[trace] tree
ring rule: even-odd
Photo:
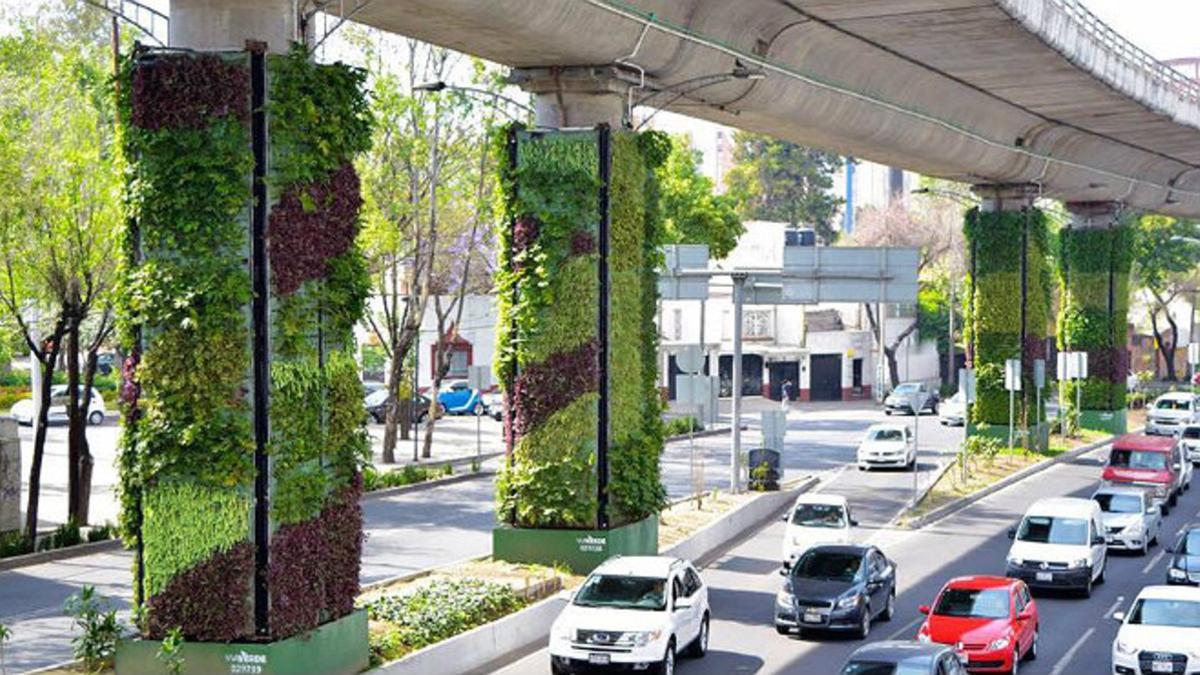
[[[656,170],[660,194],[660,203],[668,244],[707,244],[712,258],[723,259],[732,251],[744,229],[733,198],[714,194],[713,181],[699,171],[702,154],[691,147],[685,136],[672,136],[670,152],[665,163]]]
[[[739,204],[742,216],[747,219],[782,221],[794,226],[811,226],[822,241],[830,244],[838,237],[833,222],[843,200],[830,194],[834,175],[844,164],[840,156],[762,135],[738,131],[734,136],[734,165],[727,177],[728,195]]]
[[[111,107],[100,62],[85,49],[65,47],[47,31],[26,27],[19,36],[0,39],[0,182],[7,186],[0,204],[0,264],[4,265],[0,288],[0,305],[17,325],[27,346],[38,362],[42,377],[40,398],[43,402],[36,425],[25,534],[35,537],[51,382],[61,354],[66,356],[70,384],[80,384],[80,348],[87,341],[92,375],[95,369],[94,356],[112,318],[107,309],[93,338],[82,337],[94,325],[92,310],[105,305],[114,280],[115,239],[120,220],[120,172],[115,159]],[[83,425],[73,423],[68,452],[69,515],[81,524],[86,524],[92,462]],[[86,418],[87,395],[80,401],[76,387],[68,387],[68,410],[73,422]]]
[[[1175,355],[1179,345],[1179,327],[1170,310],[1171,304],[1183,294],[1195,288],[1200,274],[1200,245],[1196,241],[1200,236],[1200,227],[1196,223],[1159,215],[1145,215],[1138,220],[1134,240],[1134,274],[1137,284],[1151,298],[1149,319],[1157,348],[1165,363],[1167,380],[1178,380],[1175,364]],[[1171,332],[1168,340],[1159,319],[1165,321]]]

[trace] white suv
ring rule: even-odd
[[[1145,433],[1149,435],[1177,435],[1185,426],[1193,423],[1200,422],[1200,404],[1196,395],[1185,392],[1170,392],[1158,397],[1148,409]]]
[[[707,587],[696,570],[689,562],[669,557],[618,557],[607,560],[587,577],[551,628],[549,648],[552,672],[556,675],[608,667],[625,670],[649,670],[666,675],[673,675],[677,653],[701,658],[707,652],[710,620]]]
[[[1114,612],[1112,619],[1122,624],[1112,645],[1112,673],[1116,675],[1139,675],[1143,673],[1195,673],[1200,666],[1200,588],[1176,586],[1149,586],[1142,589],[1128,612]]]
[[[1200,423],[1194,423],[1183,428],[1180,435],[1180,439],[1184,452],[1184,458],[1195,465],[1200,465]]]

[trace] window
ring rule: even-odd
[[[684,585],[678,575],[672,579],[672,596],[673,600],[677,600],[688,595],[685,591]]]
[[[852,362],[852,386],[857,389],[861,389],[863,386],[863,368],[864,366],[862,358],[855,358]]]
[[[846,524],[845,513],[841,506],[829,504],[800,504],[794,511],[791,518],[791,524],[803,527],[838,528],[844,528]]]
[[[686,595],[690,597],[700,590],[702,583],[697,573],[693,569],[688,568],[685,573],[685,587]]]
[[[679,307],[672,310],[672,322],[673,326],[672,333],[672,340],[679,341],[683,339],[683,311]]]
[[[619,576],[615,575],[595,575],[588,578],[577,593],[574,601],[575,605],[585,607],[612,607],[620,609],[637,609],[655,611],[665,609],[664,589],[666,580],[661,578]]]
[[[1111,453],[1109,462],[1110,466],[1123,468],[1161,470],[1165,468],[1166,462],[1166,453],[1151,451],[1138,451],[1123,449],[1114,449]]]
[[[468,375],[469,357],[469,348],[465,349],[456,347],[451,350],[449,357],[449,370],[447,374],[450,377],[464,377]]]
[[[1109,494],[1103,493],[1095,495],[1094,499],[1100,506],[1102,511],[1109,513],[1141,513],[1143,509],[1142,500],[1142,496],[1135,494]]]
[[[751,310],[745,312],[743,316],[743,334],[746,339],[763,339],[771,337],[771,318],[769,310]]]
[[[938,599],[933,614],[941,616],[972,618],[1002,619],[1009,616],[1010,597],[1007,589],[981,589],[951,588],[944,591]]]
[[[1088,541],[1088,521],[1083,519],[1066,518],[1042,516],[1031,516],[1024,519],[1017,534],[1016,540],[1037,543],[1076,545],[1086,545]]]

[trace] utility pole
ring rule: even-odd
[[[949,278],[949,300],[948,315],[949,319],[948,340],[947,371],[948,382],[952,385],[956,383],[955,352],[955,284],[952,274]]]
[[[733,348],[731,389],[732,399],[732,441],[730,471],[730,488],[733,493],[741,492],[740,475],[742,384],[742,354],[744,289],[748,274],[735,272],[731,274],[733,285],[734,314],[733,319]]]

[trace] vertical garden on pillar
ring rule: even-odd
[[[506,395],[506,463],[497,482],[498,527],[494,534],[494,555],[507,560],[565,564],[584,571],[611,555],[657,552],[657,514],[665,499],[658,469],[663,444],[656,370],[657,335],[654,318],[657,297],[655,268],[662,238],[653,169],[664,160],[669,145],[659,133],[614,132],[603,126],[590,130],[549,132],[511,129],[505,139],[502,181],[505,215],[500,224],[501,258],[497,281],[499,310],[497,374]]]
[[[352,158],[369,144],[370,120],[359,71],[339,65],[317,66],[300,47],[283,56],[256,51],[213,54],[140,49],[126,60],[118,85],[127,171],[128,221],[121,297],[122,337],[128,355],[122,401],[124,425],[120,456],[123,539],[135,548],[135,600],[145,641],[122,644],[117,669],[136,673],[154,665],[152,641],[179,627],[188,643],[188,670],[227,666],[219,648],[205,651],[204,644],[237,642],[244,653],[263,654],[264,672],[297,672],[295,666],[350,673],[366,663],[365,617],[355,611],[362,541],[361,466],[370,456],[360,384],[353,355],[352,329],[363,313],[368,290],[365,263],[355,243],[362,200]],[[269,646],[286,645],[293,651],[301,634],[321,656],[298,664]]]
[[[1118,433],[1125,432],[1126,379],[1129,369],[1126,332],[1129,301],[1129,278],[1132,262],[1133,229],[1119,221],[1106,227],[1063,229],[1059,264],[1062,304],[1058,320],[1058,346],[1060,350],[1085,351],[1088,356],[1088,379],[1063,382],[1062,398],[1069,410],[1079,415],[1080,426]],[[1077,390],[1080,386],[1081,410],[1076,411]]]
[[[1034,206],[1018,211],[984,211],[976,207],[967,213],[964,230],[969,247],[970,283],[964,328],[968,346],[968,365],[974,368],[976,380],[976,398],[972,411],[972,431],[1006,436],[1009,420],[1009,393],[1004,387],[1005,360],[1021,358],[1023,368],[1022,389],[1015,397],[1015,418],[1018,429],[1040,429],[1044,406],[1037,406],[1033,377],[1033,360],[1046,358],[1046,338],[1050,320],[1051,273],[1048,261],[1048,233],[1045,214]]]

